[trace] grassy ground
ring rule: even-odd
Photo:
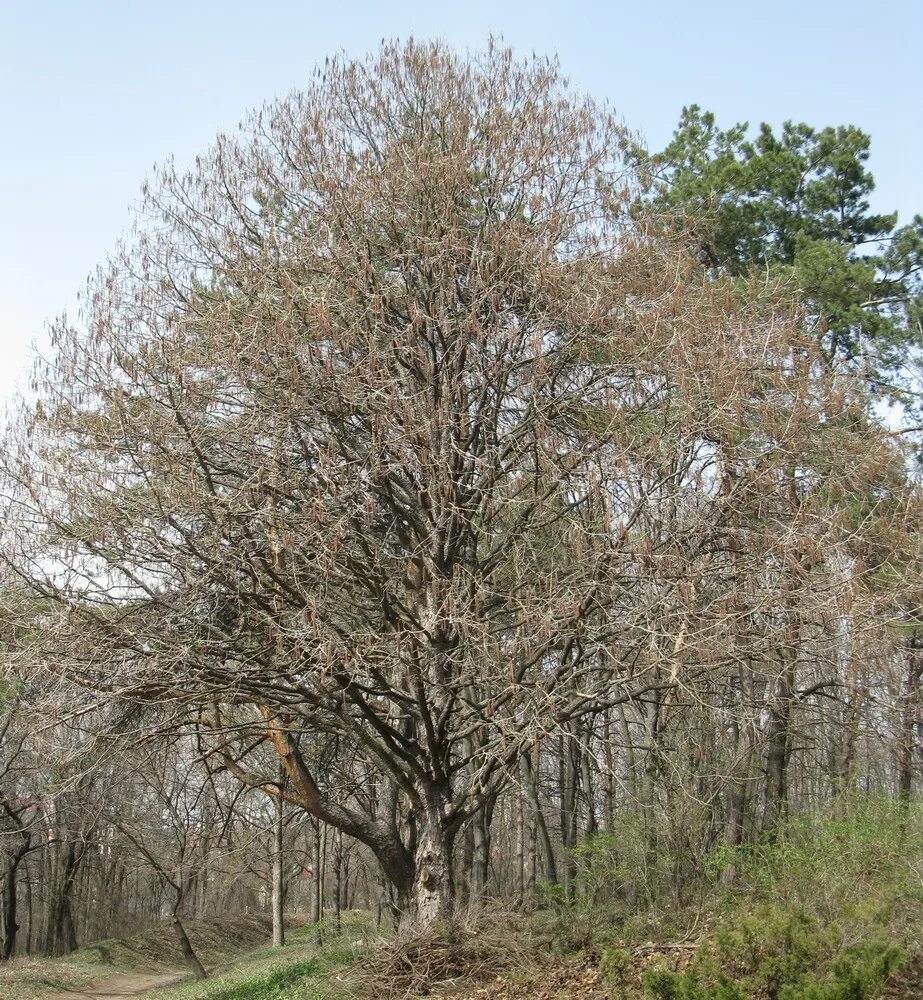
[[[83,988],[99,980],[107,971],[100,972],[99,964],[79,960],[73,955],[66,959],[58,960],[19,958],[0,966],[0,996],[5,1000],[35,1000],[45,994]]]
[[[117,973],[136,972],[154,972],[181,967],[182,963],[170,928],[159,927],[130,938],[103,940],[60,959],[34,958],[18,958],[0,965],[0,997],[4,1000],[39,1000],[44,995],[85,988]],[[219,922],[190,922],[186,929],[206,968],[220,967],[242,952],[250,950],[266,940],[270,932],[268,921],[258,917]]]
[[[313,927],[300,927],[288,933],[285,949],[280,950],[265,946],[238,957],[232,966],[222,973],[202,982],[189,981],[147,995],[144,1000],[321,1000],[333,1000],[346,994],[345,984],[338,978],[338,973],[358,960],[366,948],[369,936],[368,920],[357,914],[345,918],[341,934],[329,935],[321,948],[315,945]]]
[[[175,936],[169,927],[160,926],[126,939],[112,939],[100,941],[79,950],[75,955],[79,960],[125,971],[154,971],[164,968],[174,968],[182,965]],[[271,933],[271,924],[267,918],[253,916],[221,921],[188,921],[185,926],[196,953],[207,968],[219,966],[243,951],[251,950],[267,940]]]

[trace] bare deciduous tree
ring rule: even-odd
[[[56,326],[54,355],[7,467],[15,488],[10,562],[44,600],[60,668],[84,685],[134,699],[172,699],[193,707],[210,756],[236,776],[364,843],[376,856],[406,918],[430,923],[452,911],[454,840],[523,771],[550,873],[555,863],[530,756],[549,733],[559,740],[564,848],[576,842],[578,809],[596,829],[595,719],[621,705],[643,705],[645,768],[640,796],[653,804],[667,761],[662,734],[719,673],[758,677],[768,696],[766,823],[784,808],[794,705],[803,696],[797,660],[809,646],[815,659],[837,644],[823,628],[853,584],[855,543],[865,522],[850,522],[837,499],[865,488],[896,457],[867,414],[859,389],[817,363],[816,348],[781,290],[705,276],[680,239],[631,209],[638,185],[621,156],[630,138],[609,111],[570,90],[550,61],[518,62],[497,46],[466,62],[438,45],[388,45],[366,62],[333,61],[309,89],[262,110],[234,138],[222,137],[189,174],[166,167],[145,194],[145,224],[134,243],[90,284],[84,324]],[[343,781],[324,781],[316,748],[332,744]],[[252,763],[256,745],[272,747],[286,778]],[[831,447],[852,457],[842,468],[824,457]],[[488,823],[471,853],[486,860]]]

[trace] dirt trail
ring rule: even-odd
[[[182,980],[186,973],[175,971],[155,975],[126,973],[110,977],[96,984],[79,989],[43,996],[41,1000],[121,1000],[125,998],[137,997],[152,990],[171,985]]]

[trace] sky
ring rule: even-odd
[[[71,315],[87,275],[110,254],[131,220],[131,208],[151,167],[172,154],[181,166],[206,149],[218,131],[232,130],[248,110],[305,84],[316,65],[338,50],[360,57],[386,38],[440,39],[458,48],[480,48],[492,33],[521,53],[556,53],[575,86],[609,102],[656,149],[667,143],[683,104],[697,103],[715,112],[720,123],[798,120],[817,126],[855,124],[872,134],[871,168],[877,180],[873,209],[899,212],[903,222],[923,209],[923,0],[654,0],[565,2],[361,2],[354,0],[242,3],[235,0],[109,0],[0,0],[0,399],[7,399],[28,370],[31,345],[46,343],[46,323],[65,308]]]

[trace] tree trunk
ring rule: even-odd
[[[605,765],[603,821],[607,832],[612,833],[615,814],[615,767],[612,740],[610,712],[606,711],[603,716],[603,740],[602,745]],[[620,708],[624,719],[624,704]]]
[[[343,894],[343,860],[342,831],[336,831],[334,838],[333,854],[334,884],[333,898],[334,910],[334,921],[337,933],[341,930],[342,922]]]
[[[196,980],[203,980],[207,978],[207,974],[195,952],[179,917],[174,913],[172,923],[179,945],[184,960],[192,972]]]
[[[422,814],[417,817],[417,832],[414,855],[414,873],[412,882],[408,889],[401,891],[401,925],[406,926],[426,926],[451,917],[454,903],[454,885],[452,875],[452,844],[442,822],[438,800],[434,798],[426,802]]]
[[[596,810],[596,795],[594,785],[594,775],[598,770],[598,764],[593,749],[593,738],[592,725],[587,723],[581,735],[580,758],[582,789],[586,813],[585,833],[588,838],[594,837],[598,830],[598,822]]]
[[[48,893],[48,907],[45,933],[44,954],[55,956],[66,954],[75,949],[77,945],[71,912],[71,899],[74,877],[82,859],[83,847],[70,840],[59,846],[58,862],[53,865],[52,883]]]
[[[311,901],[311,915],[314,926],[314,938],[316,944],[321,944],[323,935],[322,928],[324,913],[324,883],[325,871],[324,830],[321,820],[315,820],[314,826],[313,849],[314,871],[314,883]]]
[[[910,802],[912,794],[914,758],[914,730],[918,709],[920,680],[923,673],[923,656],[919,655],[917,642],[912,638],[908,644],[907,667],[901,698],[901,736],[898,752],[898,794],[901,805],[906,808]]]
[[[28,956],[32,954],[35,931],[34,925],[35,921],[35,915],[33,893],[33,877],[30,871],[30,866],[27,860],[25,868],[26,913],[27,922],[25,934],[25,952]]]
[[[795,690],[795,651],[791,649],[783,652],[785,660],[770,707],[767,735],[766,762],[766,790],[762,832],[771,840],[775,840],[779,825],[786,815],[788,800],[788,770],[791,740],[791,727]]]
[[[515,866],[516,906],[524,906],[526,895],[526,831],[524,815],[522,786],[518,785],[515,790],[515,801],[514,799],[516,836],[515,843]]]
[[[733,755],[732,771],[729,777],[729,787],[724,839],[725,846],[733,849],[740,846],[743,839],[744,824],[748,786],[745,776],[749,761],[742,763],[740,759],[741,736],[740,723],[736,719],[731,722],[731,747]],[[721,883],[729,887],[733,885],[738,875],[737,865],[731,861],[721,872]]]
[[[17,920],[17,876],[18,860],[10,859],[3,876],[2,890],[3,896],[1,916],[2,922],[2,945],[0,945],[0,960],[8,960],[12,957],[15,947],[17,934],[19,927]]]
[[[859,729],[865,693],[859,682],[858,672],[859,668],[855,657],[851,656],[848,666],[847,693],[844,717],[841,726],[840,738],[833,769],[831,793],[835,800],[841,800],[851,789],[854,776],[856,751],[859,735]]]
[[[284,874],[283,836],[284,830],[284,804],[281,799],[275,799],[274,831],[274,845],[272,863],[272,939],[273,947],[282,947],[285,943],[283,906],[285,893]]]
[[[490,831],[495,800],[491,800],[472,820],[474,837],[473,848],[472,887],[472,896],[477,897],[481,896],[485,891],[489,874],[491,839]]]
[[[578,826],[578,803],[580,768],[580,752],[573,734],[569,733],[566,737],[562,735],[558,739],[559,788],[560,812],[560,830],[564,855],[564,870],[563,889],[565,899],[569,901],[573,895],[576,867],[573,851],[577,844]]]
[[[536,763],[534,768],[527,754],[522,757],[522,766],[526,789],[532,809],[536,835],[541,847],[545,866],[545,880],[550,884],[556,884],[558,880],[555,856],[549,832],[540,801],[536,773],[539,761],[538,750],[536,746]]]

